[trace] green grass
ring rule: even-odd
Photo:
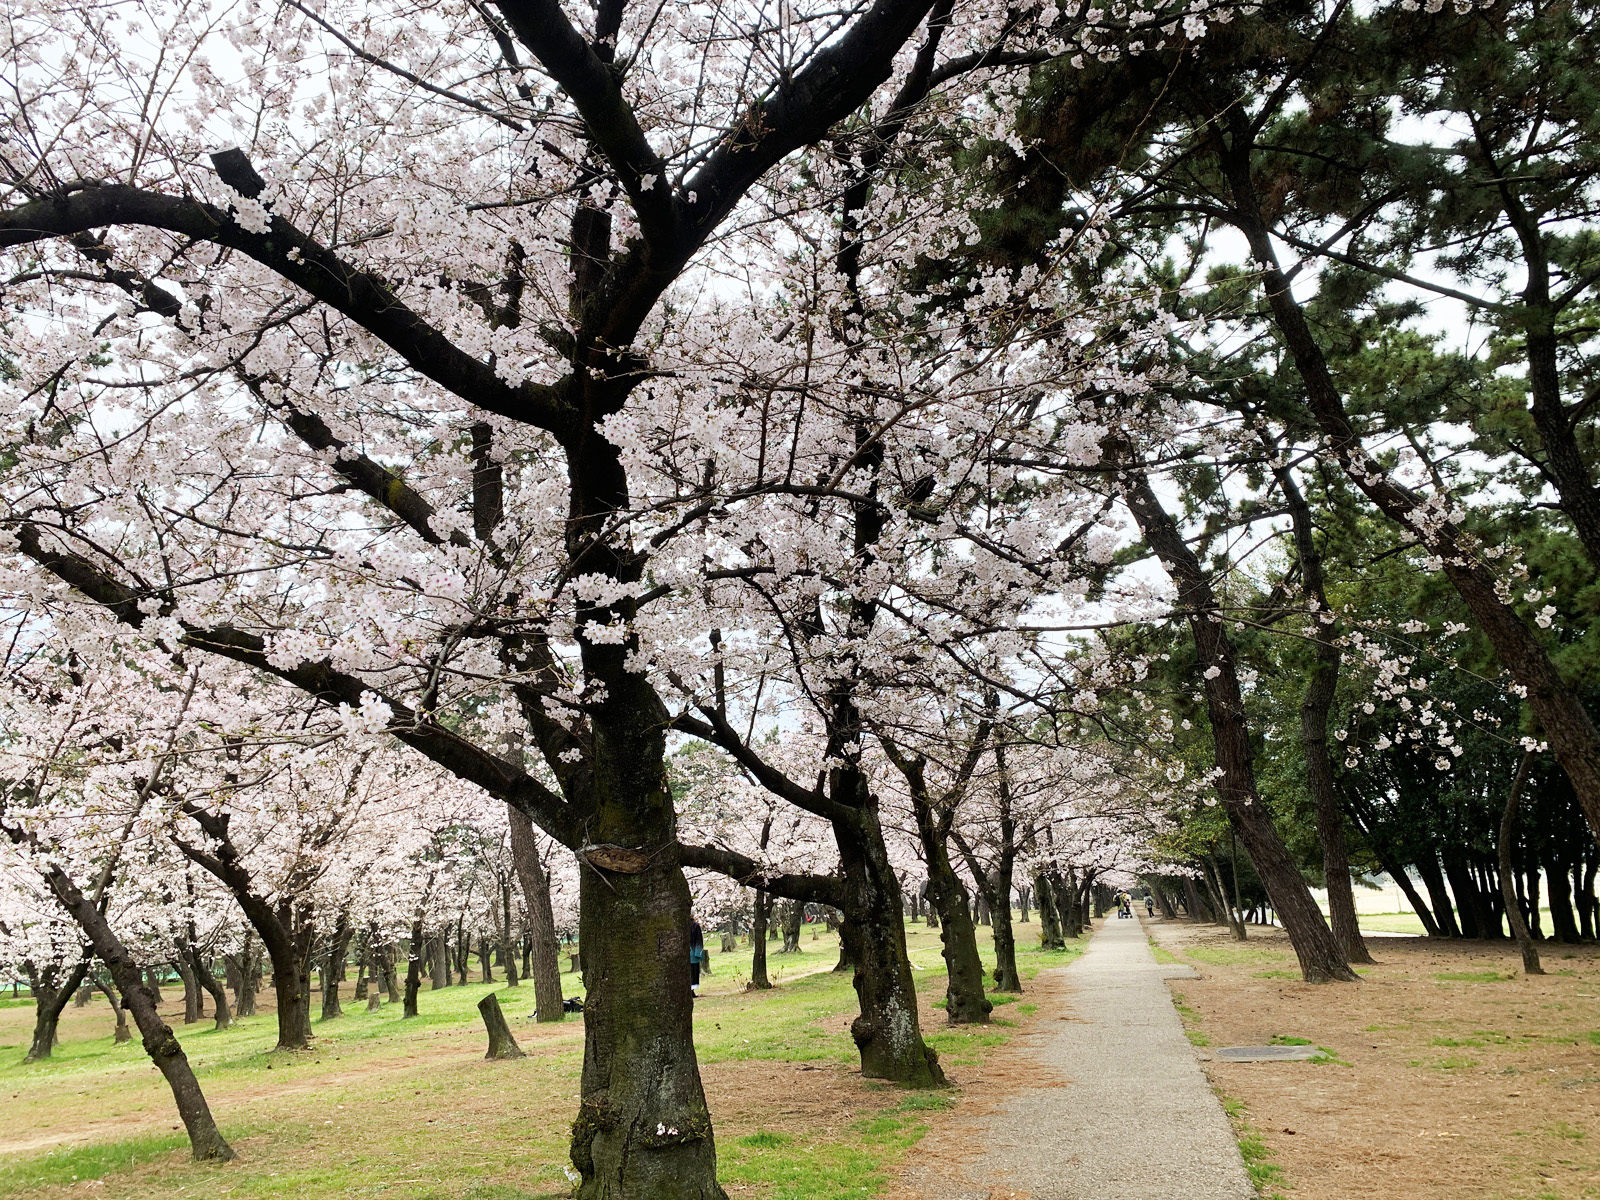
[[[1253,1126],[1243,1102],[1219,1093],[1218,1097],[1234,1131],[1237,1143],[1249,1178],[1258,1195],[1267,1200],[1283,1200],[1281,1193],[1268,1190],[1284,1183],[1284,1172],[1281,1166],[1272,1161],[1273,1153],[1260,1136],[1260,1131]]]
[[[1196,961],[1212,965],[1224,966],[1231,965],[1249,965],[1282,962],[1288,957],[1283,951],[1253,948],[1247,945],[1213,945],[1186,948],[1187,956]]]
[[[193,1194],[227,1195],[228,1200],[331,1200],[378,1195],[409,1200],[527,1200],[568,1195],[567,1147],[582,1071],[582,1018],[539,1027],[531,1020],[532,988],[475,983],[421,994],[422,1015],[408,1022],[390,1005],[373,1014],[347,998],[347,1016],[315,1024],[316,1048],[306,1054],[274,1054],[274,1017],[252,1017],[219,1034],[205,1023],[175,1027],[226,1135],[242,1156],[227,1166],[193,1165],[163,1084],[136,1042],[115,1047],[105,1003],[66,1011],[57,1056],[39,1065],[19,1062],[33,1014],[31,1001],[0,1005],[0,1069],[0,1144],[38,1147],[0,1157],[0,1197],[64,1200],[92,1180],[100,1200],[149,1200]],[[763,1099],[724,1119],[715,1112],[721,1178],[765,1200],[825,1200],[878,1195],[931,1116],[957,1102],[951,1095],[862,1086],[848,1074],[858,1060],[848,1029],[857,1008],[849,973],[836,973],[838,938],[809,926],[798,954],[768,958],[776,990],[747,993],[750,947],[723,954],[712,940],[712,968],[695,1011],[697,1056],[710,1072],[754,1071],[753,1079],[772,1080],[772,1060],[828,1073],[796,1076],[794,1095],[808,1095],[825,1079],[843,1083],[856,1114],[842,1123],[799,1121],[783,1112],[792,1100],[781,1084],[767,1084]],[[970,1066],[1007,1040],[1016,1021],[950,1030],[939,1019],[923,1030],[949,1066]],[[477,1001],[495,989],[528,1058],[486,1063]],[[945,983],[937,931],[908,924],[908,950],[920,994],[941,997]],[[1050,955],[1026,946],[1017,956],[1024,981],[1071,961],[1083,950],[1082,941]],[[1038,1006],[1010,994],[993,996],[1008,1016],[1030,1016]],[[979,932],[986,969],[993,969],[987,930]],[[1037,923],[1016,927],[1024,944],[1037,933]],[[565,974],[566,994],[582,994],[575,975]],[[57,1137],[86,1143],[49,1148]],[[166,995],[168,1014],[180,993]]]
[[[1434,973],[1433,978],[1443,982],[1462,982],[1483,983],[1502,982],[1515,978],[1515,973],[1495,970],[1440,972]]]
[[[1162,965],[1183,965],[1183,961],[1166,949],[1158,944],[1152,939],[1149,944],[1154,961]]]
[[[1358,923],[1362,930],[1367,931],[1426,935],[1426,930],[1420,918],[1412,911],[1374,914],[1359,914]],[[1542,909],[1542,928],[1548,930],[1553,927],[1548,909]]]

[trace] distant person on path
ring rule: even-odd
[[[1144,901],[1148,917],[1153,918],[1154,912],[1154,904],[1153,895],[1147,892]]]
[[[689,952],[691,979],[691,994],[697,997],[702,964],[706,957],[702,928],[697,920],[691,919],[690,942]]]

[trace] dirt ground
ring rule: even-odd
[[[1158,945],[1199,969],[1202,979],[1169,981],[1215,1089],[1244,1106],[1236,1116],[1265,1147],[1264,1163],[1282,1168],[1263,1189],[1296,1200],[1411,1200],[1478,1197],[1494,1200],[1600,1197],[1600,946],[1542,945],[1546,977],[1523,977],[1513,943],[1442,942],[1421,938],[1372,938],[1369,943],[1378,965],[1362,968],[1360,985],[1302,984],[1283,931],[1252,927],[1246,943],[1235,942],[1219,927],[1157,922],[1147,925]],[[1303,1039],[1327,1050],[1322,1062],[1228,1063],[1209,1056],[1214,1047],[1268,1044],[1275,1039]]]

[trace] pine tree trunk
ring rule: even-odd
[[[1533,752],[1526,752],[1519,764],[1508,792],[1499,827],[1497,846],[1501,892],[1503,897],[1509,926],[1520,950],[1525,975],[1544,974],[1538,953],[1520,909],[1514,888],[1515,874],[1511,851],[1514,840],[1517,807],[1533,756]]]
[[[1124,498],[1150,545],[1178,586],[1180,607],[1188,613],[1206,697],[1219,776],[1216,792],[1230,823],[1250,857],[1296,953],[1304,979],[1309,982],[1357,980],[1292,857],[1274,827],[1256,788],[1253,755],[1233,649],[1212,587],[1190,545],[1160,503],[1144,474],[1131,472],[1124,476]]]
[[[1552,937],[1566,944],[1577,944],[1580,940],[1578,926],[1571,906],[1570,879],[1566,865],[1552,861],[1546,863],[1546,873],[1548,902],[1552,923]]]
[[[1573,866],[1573,890],[1578,898],[1578,920],[1579,936],[1586,941],[1595,941],[1595,860],[1594,851],[1589,851],[1580,868]]]
[[[1310,510],[1288,466],[1274,469],[1291,514],[1304,592],[1317,607],[1312,621],[1315,631],[1315,658],[1300,707],[1301,735],[1308,789],[1313,801],[1318,837],[1322,845],[1324,873],[1332,932],[1349,962],[1366,964],[1374,962],[1360,931],[1355,906],[1341,807],[1338,800],[1328,748],[1328,720],[1336,692],[1342,658],[1325,590],[1322,557],[1315,541]]]

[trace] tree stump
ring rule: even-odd
[[[374,984],[368,988],[367,997],[367,1010],[369,1013],[379,1011],[382,1006],[382,994],[381,989]]]
[[[516,1059],[526,1056],[515,1041],[503,1014],[497,994],[491,992],[479,1002],[478,1007],[488,1033],[489,1041],[486,1059]]]

